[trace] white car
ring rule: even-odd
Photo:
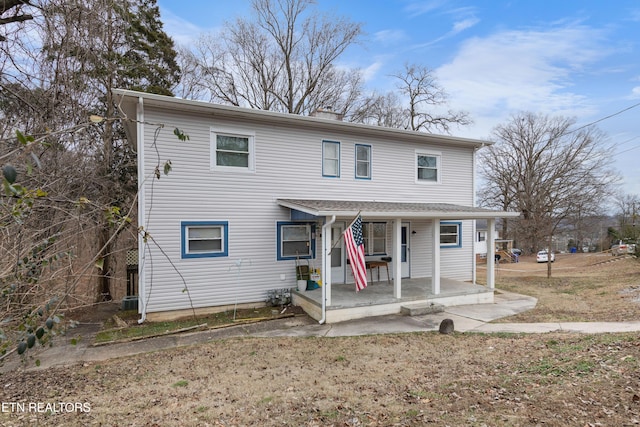
[[[546,250],[542,250],[537,253],[536,259],[538,263],[548,262],[548,254]],[[555,255],[552,251],[551,256],[551,262],[555,262]]]
[[[622,255],[631,254],[635,253],[635,245],[633,244],[626,244],[622,241],[620,240],[615,243],[611,248],[611,252],[613,256],[617,256]]]

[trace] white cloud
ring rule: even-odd
[[[477,125],[469,129],[476,137],[483,136],[494,126],[502,121],[514,111],[526,110],[571,116],[593,113],[592,108],[585,97],[571,91],[573,77],[608,53],[601,42],[603,33],[577,24],[558,28],[518,31],[502,31],[483,38],[475,37],[465,41],[451,62],[440,67],[436,71],[440,82],[450,95],[453,107],[470,112]]]
[[[632,88],[631,93],[631,97],[632,99],[636,99],[640,98],[640,86],[635,86],[637,87]]]
[[[386,62],[384,58],[374,58],[374,62],[372,63],[362,70],[363,77],[366,82],[370,81],[377,77],[378,72],[379,72]]]
[[[374,41],[383,45],[392,45],[407,39],[408,37],[406,33],[402,30],[383,30],[375,33],[374,36]]]
[[[456,36],[461,33],[473,27],[481,21],[476,15],[476,10],[472,7],[464,7],[462,8],[447,9],[443,8],[438,13],[438,15],[444,16],[444,19],[452,19],[451,29],[442,35],[425,42],[412,46],[413,49],[421,49],[436,45],[443,41]],[[437,3],[432,3],[433,9],[443,6],[443,4]]]
[[[476,25],[480,20],[474,17],[472,18],[468,18],[454,23],[452,31],[455,34],[459,33]]]
[[[204,33],[216,30],[212,28],[203,28],[196,25],[191,22],[176,15],[168,9],[162,8],[161,12],[163,27],[166,33],[169,34],[177,45],[181,45],[190,46]]]
[[[428,13],[440,8],[447,3],[443,0],[428,0],[426,1],[413,1],[407,5],[404,9],[410,13],[410,17],[416,17]]]

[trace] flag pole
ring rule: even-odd
[[[357,214],[353,220],[351,222],[347,228],[350,228],[360,216],[361,214],[361,210],[359,210]]]
[[[327,254],[328,255],[330,255],[332,250],[336,247],[336,246],[344,237],[344,231],[340,236],[340,237],[332,246]],[[351,227],[360,216],[361,212],[361,210],[359,210],[358,213],[353,220],[352,220],[347,228],[347,229]]]

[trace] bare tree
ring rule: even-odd
[[[361,90],[361,79],[359,70],[339,69],[334,63],[347,48],[357,42],[362,33],[361,26],[344,18],[320,14],[309,9],[315,2],[311,0],[252,0],[253,14],[251,19],[240,18],[225,25],[224,30],[219,36],[211,35],[202,37],[198,42],[193,59],[197,59],[199,68],[195,73],[200,76],[210,94],[210,100],[238,106],[300,114],[309,114],[319,107],[330,105],[337,111],[345,112]]]
[[[56,305],[75,306],[122,295],[112,285],[117,265],[117,253],[135,244],[137,230],[130,226],[137,188],[135,151],[124,136],[111,90],[120,87],[169,94],[179,71],[173,59],[172,42],[162,31],[156,0],[48,0],[41,10],[42,14],[28,24],[33,28],[19,34],[20,38],[33,37],[37,42],[13,40],[0,46],[6,57],[0,56],[0,156],[3,174],[0,178],[0,252],[5,255],[0,260],[0,293],[10,296],[4,306],[2,327],[25,321],[42,322],[42,308],[50,297],[57,297]],[[0,352],[8,345],[0,329]],[[14,336],[18,341],[27,338],[14,329]],[[79,284],[85,285],[82,291],[72,289]],[[14,49],[4,49],[10,43]],[[36,322],[28,326],[34,330]]]
[[[362,98],[346,116],[345,119],[348,121],[392,128],[405,128],[407,121],[406,112],[402,106],[399,96],[394,92],[388,92],[384,94],[378,94],[374,92],[370,95]]]
[[[615,203],[617,208],[616,213],[618,220],[619,226],[617,238],[626,241],[636,243],[640,237],[640,197],[636,195],[620,194],[615,197]]]
[[[34,16],[28,11],[29,8],[33,8],[35,6],[28,0],[2,0],[0,3],[0,25],[3,26],[11,24],[21,23],[27,21],[33,20]],[[8,38],[0,33],[0,42],[5,42]]]
[[[399,81],[398,88],[401,94],[408,99],[408,105],[406,111],[408,122],[406,129],[418,131],[429,131],[438,130],[449,134],[451,125],[470,125],[472,121],[466,112],[449,110],[441,112],[441,108],[447,104],[448,96],[444,90],[438,83],[433,71],[424,66],[413,64],[405,64],[404,70],[394,75]]]
[[[172,89],[176,96],[185,99],[211,99],[210,92],[207,88],[205,70],[201,65],[197,54],[189,48],[185,46],[178,46],[176,50],[178,54],[176,60],[182,72],[181,79]]]
[[[358,106],[346,116],[349,121],[399,128],[417,131],[450,133],[452,126],[464,126],[473,123],[467,112],[451,110],[447,108],[448,96],[444,89],[439,85],[433,71],[423,65],[405,64],[404,69],[391,76],[397,81],[397,92],[390,92],[384,95],[374,94],[361,100]]]
[[[448,96],[437,81],[431,69],[418,65],[405,65],[404,70],[392,76],[398,81],[397,92],[364,94],[361,70],[337,67],[335,63],[348,47],[358,43],[362,34],[361,25],[340,17],[320,14],[310,9],[315,0],[252,0],[253,12],[252,19],[240,18],[226,25],[221,33],[202,36],[191,49],[182,49],[180,61],[184,72],[177,91],[187,98],[206,98],[210,101],[258,109],[308,115],[320,107],[331,107],[348,121],[418,131],[437,131],[449,133],[452,126],[463,126],[472,123],[468,113],[447,109]]]
[[[598,213],[616,181],[616,176],[612,174],[609,166],[611,159],[603,147],[604,134],[594,126],[572,129],[576,120],[559,117],[551,117],[526,112],[515,115],[506,123],[495,128],[492,133],[492,138],[497,143],[480,154],[480,172],[485,181],[481,194],[481,202],[487,206],[522,211],[521,219],[510,221],[508,234],[517,233],[518,244],[530,252],[546,247],[551,250],[551,239],[560,222],[579,210],[583,216]]]

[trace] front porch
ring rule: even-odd
[[[402,298],[394,298],[394,286],[386,281],[373,282],[360,292],[355,292],[355,284],[331,284],[331,306],[326,306],[325,323],[333,323],[367,317],[401,313],[402,307],[420,304],[439,304],[445,306],[486,303],[493,303],[494,290],[481,285],[458,281],[440,277],[440,294],[432,294],[432,278],[427,278],[402,279]],[[292,303],[303,308],[308,315],[317,320],[322,319],[322,288],[302,292],[292,291]]]

